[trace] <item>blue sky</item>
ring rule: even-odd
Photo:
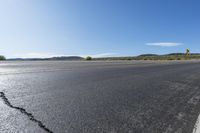
[[[83,56],[90,55],[95,57],[108,56],[129,56],[149,53],[162,54],[176,52],[184,52],[186,48],[190,48],[191,52],[200,52],[200,1],[198,0],[0,0],[0,53],[10,58],[15,57],[44,57],[66,55],[79,55]]]

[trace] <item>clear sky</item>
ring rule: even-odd
[[[98,57],[103,56],[129,56],[149,53],[162,54],[176,52],[184,52],[186,48],[190,48],[191,52],[200,52],[200,0],[0,0],[0,53],[10,58],[13,57],[43,57],[65,55],[89,55]]]

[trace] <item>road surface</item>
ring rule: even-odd
[[[22,62],[14,61],[8,62],[0,62],[0,132],[22,132],[33,133],[38,132],[43,133],[47,132],[62,133],[192,133],[196,122],[200,112],[200,61],[161,61],[154,62],[148,61],[100,61],[96,62],[78,61],[26,61]]]

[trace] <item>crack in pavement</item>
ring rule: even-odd
[[[0,92],[0,97],[4,102],[5,104],[11,108],[18,110],[23,114],[26,114],[24,115],[28,116],[29,119],[34,122],[38,124],[38,126],[44,130],[45,131],[49,133],[53,133],[53,131],[52,131],[45,126],[41,121],[36,119],[33,115],[33,114],[30,113],[25,110],[24,108],[13,106],[5,95],[5,93],[4,92]]]

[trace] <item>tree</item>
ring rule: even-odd
[[[6,58],[4,56],[0,55],[0,60],[6,60]]]
[[[86,60],[92,60],[92,57],[88,56],[87,55]]]
[[[190,52],[190,50],[188,49],[186,49],[186,56],[188,56]]]

